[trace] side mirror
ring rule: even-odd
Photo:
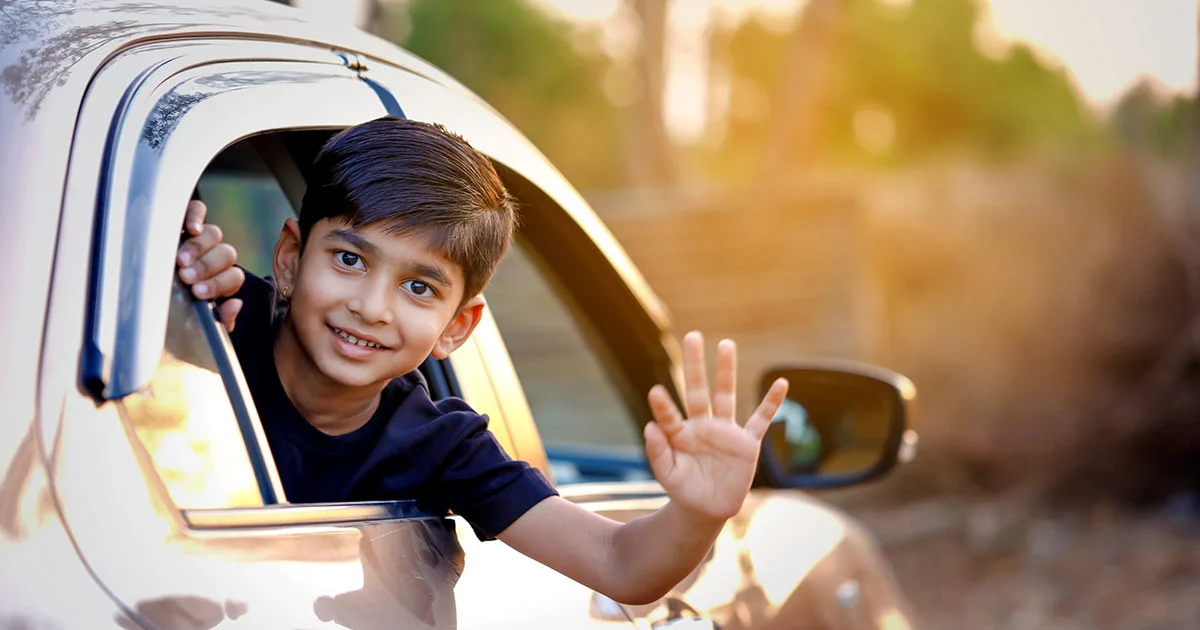
[[[762,376],[762,395],[775,379],[784,376],[790,383],[788,397],[775,416],[763,442],[758,481],[774,487],[815,489],[839,487],[868,481],[886,473],[899,461],[911,459],[916,442],[916,433],[906,429],[910,408],[916,397],[915,385],[904,376],[877,366],[846,362],[822,361],[793,367],[772,369]]]

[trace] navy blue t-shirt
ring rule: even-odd
[[[231,339],[263,426],[289,502],[302,503],[413,499],[432,512],[454,511],[487,535],[497,535],[539,501],[557,493],[541,472],[522,461],[511,460],[487,429],[487,417],[474,412],[463,400],[454,397],[432,402],[424,378],[416,371],[392,380],[384,389],[378,409],[363,426],[345,435],[327,435],[312,425],[297,411],[281,385],[274,362],[273,345],[278,329],[272,321],[274,291],[268,282],[249,273],[238,297],[244,301]]]

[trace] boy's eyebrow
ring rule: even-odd
[[[410,264],[410,268],[419,275],[426,277],[443,286],[450,286],[452,283],[449,277],[441,266],[433,265],[425,263],[416,262]]]
[[[335,229],[328,233],[329,237],[341,241],[374,257],[383,257],[380,248],[363,236],[351,230],[341,229]],[[420,262],[410,262],[407,266],[414,272],[444,286],[450,286],[452,282],[450,276],[442,266]]]
[[[380,253],[380,249],[369,240],[354,231],[342,229],[334,229],[327,234],[333,238],[365,252],[373,256],[378,256]]]

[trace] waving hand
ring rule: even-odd
[[[743,426],[736,422],[736,347],[730,339],[718,343],[714,392],[710,394],[707,382],[702,335],[692,331],[684,337],[685,405],[688,413],[686,420],[661,384],[651,389],[648,399],[655,419],[645,427],[646,452],[651,469],[672,500],[690,511],[710,518],[725,519],[737,513],[748,492],[755,472],[761,441],[773,417],[785,398],[788,386],[785,379],[775,381],[758,407]]]

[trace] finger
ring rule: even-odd
[[[762,402],[748,420],[745,425],[745,429],[758,440],[762,439],[779,408],[787,397],[788,383],[786,379],[780,378],[773,382]]]
[[[187,232],[193,236],[199,235],[203,228],[206,215],[206,205],[201,201],[197,200],[193,200],[188,203],[184,220],[184,227]]]
[[[223,322],[228,332],[232,333],[236,323],[237,316],[242,308],[243,302],[241,299],[229,299],[220,305],[218,308],[219,321]]]
[[[178,264],[182,267],[187,267],[194,261],[202,256],[221,242],[223,237],[222,231],[218,226],[210,224],[204,226],[198,235],[187,240],[184,244],[180,246],[177,255]]]
[[[238,293],[245,279],[244,273],[239,267],[232,267],[207,280],[199,282],[192,286],[192,291],[196,298],[204,300],[222,297],[232,297]]]
[[[193,282],[205,281],[216,276],[233,267],[237,259],[237,251],[229,244],[221,243],[205,253],[189,267],[181,271],[181,278],[183,272],[190,269]]]
[[[186,284],[194,284],[208,280],[233,267],[237,258],[237,252],[233,247],[227,244],[220,244],[207,252],[201,257],[190,265],[179,270],[179,277]]]
[[[666,436],[672,436],[683,429],[684,420],[679,410],[663,385],[656,385],[650,389],[648,397],[649,404],[656,424],[663,431]]]
[[[714,381],[713,410],[713,417],[727,419],[731,422],[735,422],[736,412],[736,345],[731,339],[722,339],[717,346],[716,368]]]
[[[660,480],[667,476],[674,467],[674,456],[668,439],[660,425],[654,422],[650,422],[645,425],[643,432],[646,446],[645,448],[647,461],[655,478]]]
[[[684,400],[689,418],[707,417],[711,415],[710,398],[707,382],[702,333],[696,331],[691,331],[685,335],[683,344],[684,358],[685,395]]]

